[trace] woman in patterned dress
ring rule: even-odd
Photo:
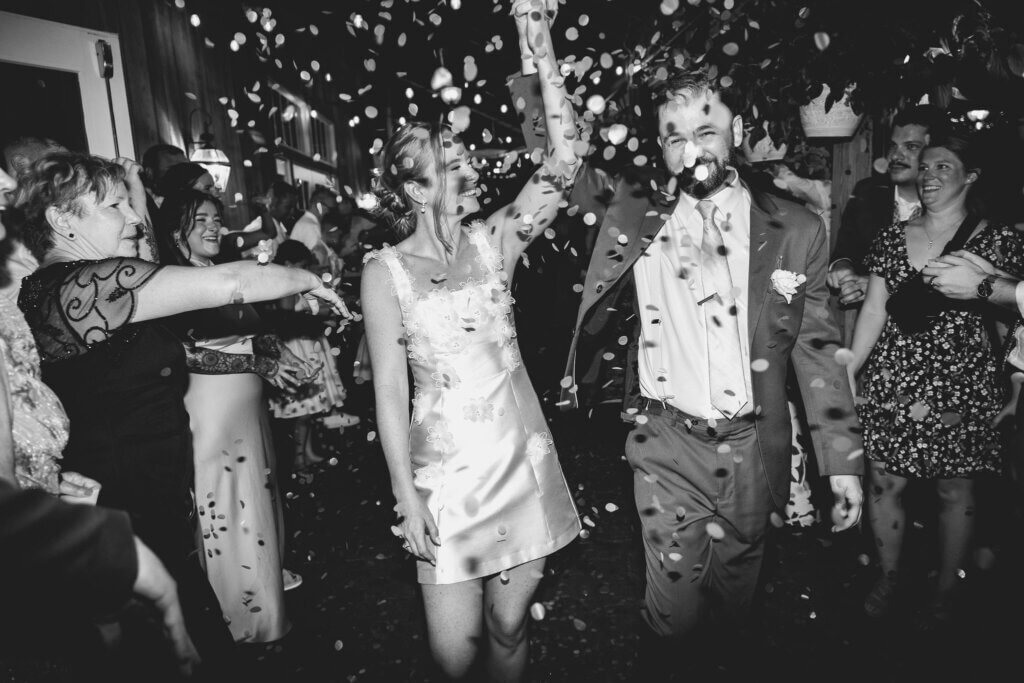
[[[897,585],[906,519],[900,498],[909,480],[934,481],[940,503],[938,525],[940,560],[936,595],[922,614],[922,627],[952,619],[952,593],[970,548],[974,518],[974,479],[980,475],[1000,472],[1000,452],[993,420],[1003,403],[998,376],[997,352],[986,330],[987,302],[959,304],[948,299],[935,318],[918,329],[903,323],[894,301],[897,290],[940,254],[962,225],[977,225],[966,239],[964,248],[1010,271],[1019,271],[1024,259],[1024,244],[1014,227],[973,220],[967,196],[980,174],[970,143],[962,136],[935,137],[922,153],[918,181],[924,213],[919,217],[887,227],[877,236],[866,261],[871,273],[867,295],[853,335],[851,373],[864,369],[863,401],[858,410],[864,429],[864,452],[871,462],[869,518],[883,572],[863,605],[869,616],[884,616]],[[924,310],[939,295],[924,293],[912,302],[910,309]]]
[[[482,648],[489,677],[496,680],[519,680],[527,661],[526,628],[528,607],[543,571],[545,557],[574,540],[581,526],[557,459],[541,408],[519,358],[508,288],[517,260],[531,240],[551,223],[578,161],[571,145],[576,126],[551,52],[547,21],[529,0],[518,0],[514,8],[518,23],[534,47],[548,121],[549,157],[512,204],[467,227],[462,220],[479,210],[477,177],[461,141],[449,131],[420,122],[402,126],[383,148],[380,200],[385,215],[405,238],[396,246],[371,252],[362,276],[362,302],[376,395],[378,425],[397,503],[398,522],[394,530],[418,561],[431,651],[446,676],[464,679]],[[415,381],[412,418],[409,412],[409,366]]]

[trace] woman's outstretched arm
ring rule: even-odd
[[[202,268],[167,266],[160,269],[145,286],[137,290],[137,302],[132,320],[136,322],[161,318],[193,310],[215,307],[231,303],[249,303],[272,300],[297,294],[313,297],[334,308],[339,314],[350,317],[347,309],[336,293],[324,284],[320,278],[308,271],[271,264],[261,265],[251,261],[240,261]]]

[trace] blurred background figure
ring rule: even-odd
[[[186,163],[187,159],[183,150],[173,145],[165,144],[157,144],[147,149],[142,156],[143,174],[143,179],[147,194],[147,205],[151,219],[155,221],[155,217],[163,198],[156,189],[169,168],[176,165]]]

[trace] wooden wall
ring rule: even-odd
[[[165,0],[0,0],[0,9],[19,14],[118,34],[120,41],[124,71],[137,159],[153,144],[168,143],[192,152],[189,142],[203,133],[203,116],[195,110],[204,110],[209,114],[215,146],[226,153],[233,167],[224,199],[228,206],[227,225],[240,228],[249,218],[248,198],[266,189],[275,174],[272,154],[256,154],[258,146],[244,129],[244,119],[238,129],[231,128],[226,106],[217,101],[223,97],[245,99],[243,87],[250,89],[258,79],[266,89],[267,69],[248,52],[231,53],[224,45],[207,48],[201,33],[190,25],[188,12],[181,11]],[[284,85],[307,96],[310,104],[333,116],[339,147],[349,156],[348,133],[336,95],[323,87],[310,89],[283,81]],[[345,177],[345,158],[339,154],[339,169],[334,169],[343,185],[352,181]],[[243,166],[245,159],[252,163],[251,169]],[[279,82],[285,77],[274,74]]]

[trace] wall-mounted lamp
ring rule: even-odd
[[[228,181],[231,171],[231,167],[227,155],[221,150],[214,146],[214,137],[210,130],[212,119],[206,111],[201,109],[194,109],[190,114],[190,135],[194,135],[196,127],[193,123],[193,118],[197,115],[202,116],[203,132],[189,143],[195,148],[190,157],[190,161],[200,164],[210,173],[218,190],[222,193],[226,191]]]

